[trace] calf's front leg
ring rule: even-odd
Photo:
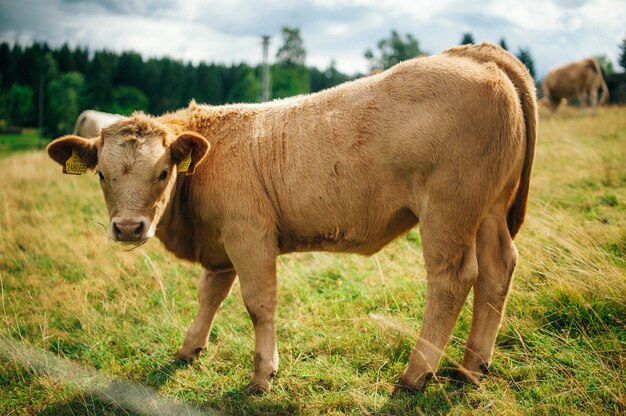
[[[237,275],[234,270],[219,272],[215,272],[203,270],[199,280],[198,293],[199,308],[196,316],[193,322],[187,331],[183,344],[177,354],[177,358],[184,361],[189,362],[193,361],[198,355],[207,345],[210,332],[215,316],[224,299],[228,296]]]
[[[271,241],[255,240],[253,236],[259,234],[253,233],[243,233],[237,238],[227,235],[225,239],[226,249],[239,277],[242,297],[254,327],[255,337],[254,370],[249,388],[250,392],[264,392],[269,390],[272,380],[278,369],[279,358],[276,344],[275,325],[274,321],[277,303],[276,268],[277,250]]]
[[[251,390],[265,391],[269,390],[270,384],[278,369],[279,358],[276,344],[275,327],[275,315],[277,304],[275,266],[266,270],[262,277],[247,279],[244,283],[242,278],[241,289],[244,303],[254,326],[255,336],[254,371],[250,385]]]

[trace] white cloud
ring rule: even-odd
[[[486,8],[487,12],[497,17],[509,20],[525,30],[538,31],[548,31],[560,29],[562,24],[561,18],[563,13],[557,6],[550,2],[538,0],[527,0],[523,2],[513,1],[499,1],[493,2]]]
[[[545,73],[549,67],[584,56],[607,53],[615,61],[618,53],[618,45],[625,33],[626,3],[622,0],[527,0],[523,2],[508,0],[489,0],[474,2],[447,0],[436,2],[420,0],[305,0],[296,3],[283,0],[235,0],[227,2],[207,0],[48,0],[44,2],[33,0],[8,1],[0,0],[0,39],[27,43],[37,40],[56,45],[68,42],[72,45],[88,46],[92,50],[105,48],[117,51],[134,49],[146,56],[169,56],[194,62],[209,61],[228,63],[244,61],[254,64],[261,60],[260,34],[272,34],[270,54],[274,55],[281,42],[279,29],[286,25],[300,28],[307,52],[307,63],[324,69],[335,58],[339,70],[350,73],[367,71],[367,63],[362,54],[395,29],[402,34],[411,33],[417,38],[422,49],[434,53],[458,43],[464,31],[472,32],[477,41],[486,40],[496,42],[503,36],[514,51],[521,47],[529,47],[539,74]]]
[[[166,18],[159,18],[122,16],[103,16],[83,17],[81,25],[85,37],[91,39],[91,43],[95,49],[106,48],[117,51],[130,50],[139,50],[146,56],[157,57],[168,55],[182,60],[196,62],[203,61],[238,62],[246,60],[253,62],[251,53],[258,51],[257,39],[247,36],[232,37],[195,22],[188,22]],[[107,27],[106,33],[102,31],[101,27]]]

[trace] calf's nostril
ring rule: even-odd
[[[119,240],[119,238],[121,235],[121,231],[116,223],[113,223],[113,230],[115,234],[115,235]]]
[[[144,228],[144,223],[142,222],[140,222],[136,228],[134,232],[134,235],[137,237],[141,236],[143,234]]]

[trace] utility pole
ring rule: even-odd
[[[262,94],[261,101],[266,102],[271,100],[271,76],[269,68],[269,61],[268,54],[270,35],[262,35],[263,54],[262,67]]]

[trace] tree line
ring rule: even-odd
[[[165,57],[145,59],[137,52],[129,51],[117,53],[101,49],[92,53],[87,48],[64,45],[55,48],[42,41],[25,47],[0,42],[0,123],[17,126],[41,126],[44,136],[49,137],[71,132],[79,112],[88,108],[113,113],[128,115],[136,110],[159,114],[186,106],[192,98],[201,103],[218,104],[260,101],[262,65],[251,66],[245,63],[227,65],[202,62],[196,65]],[[272,98],[279,98],[318,91],[341,83],[351,78],[337,70],[333,62],[324,70],[305,66],[305,52],[298,29],[283,28],[283,44],[270,68],[272,83]]]
[[[370,49],[366,50],[364,56],[368,61],[370,66],[370,70],[386,69],[404,60],[417,56],[428,55],[428,53],[420,48],[419,41],[410,34],[406,34],[403,38],[397,31],[392,30],[389,38],[382,39],[377,43],[378,53]],[[529,48],[524,48],[520,47],[515,55],[529,70],[532,77],[536,77],[534,62]],[[459,44],[463,45],[476,43],[473,36],[470,32],[465,32],[462,36]],[[509,50],[506,40],[502,37],[498,43],[504,49]]]
[[[262,66],[243,63],[228,65],[202,62],[196,65],[165,57],[144,59],[138,52],[129,51],[118,53],[102,50],[91,53],[87,48],[64,45],[54,48],[41,41],[25,47],[0,42],[0,129],[7,126],[39,126],[43,136],[50,137],[70,132],[80,111],[89,108],[107,112],[128,115],[136,110],[159,114],[186,106],[192,98],[199,102],[217,105],[238,102],[258,102],[261,98]],[[282,32],[282,43],[270,67],[272,98],[279,98],[318,91],[338,84],[360,75],[347,75],[337,70],[333,61],[325,70],[306,66],[306,51],[298,28],[283,27]],[[410,34],[402,35],[392,29],[389,38],[379,40],[375,49],[368,49],[364,53],[371,70],[386,69],[401,61],[426,54],[420,47],[418,40]],[[597,57],[602,67],[614,102],[626,102],[626,74],[613,71],[611,62],[605,57]],[[534,62],[529,48],[519,48],[516,55],[529,69],[531,75],[535,77]],[[626,63],[626,38],[624,38],[619,64],[623,67]],[[475,43],[471,33],[464,33],[459,44]],[[509,49],[503,37],[499,43],[503,48]]]

